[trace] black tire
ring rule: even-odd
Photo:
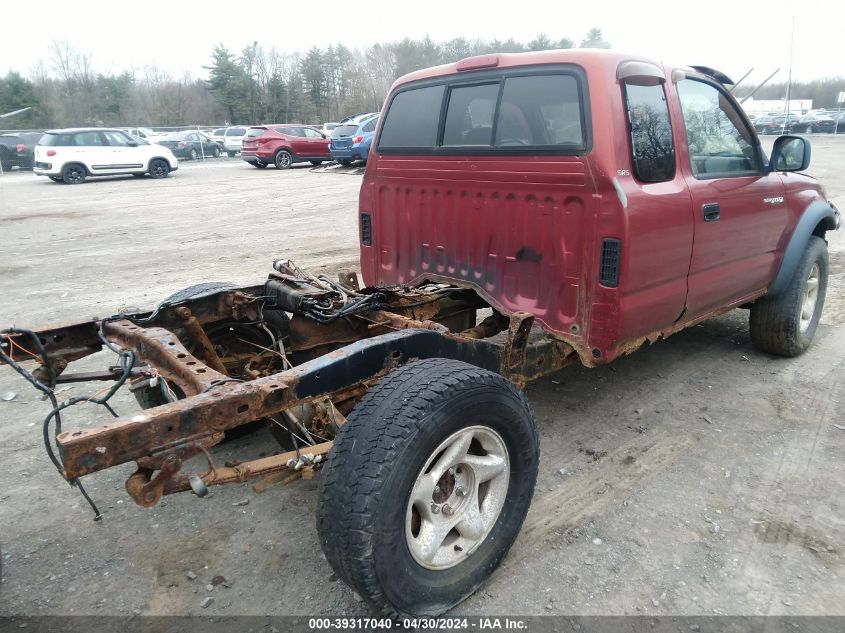
[[[250,163],[255,167],[261,169],[263,169],[267,167],[268,165],[265,163],[255,162],[257,163]]]
[[[158,179],[166,178],[170,172],[170,165],[165,159],[157,158],[151,161],[149,165],[149,173],[151,178]]]
[[[313,160],[309,162],[315,167],[321,165],[323,161],[319,160]]]
[[[279,150],[274,156],[274,163],[277,169],[281,170],[285,170],[290,168],[293,161],[290,152],[283,150]]]
[[[62,181],[67,184],[80,184],[85,181],[87,174],[85,167],[80,164],[73,164],[73,163],[65,166],[62,171]]]
[[[829,270],[827,244],[821,237],[811,236],[807,246],[786,289],[778,295],[773,297],[764,296],[753,303],[750,312],[750,329],[752,345],[760,351],[787,357],[794,357],[804,352],[811,344],[822,312],[827,288]],[[809,286],[808,281],[814,269],[818,274],[815,303],[810,316],[802,319],[802,314]]]
[[[213,158],[217,158],[220,157],[221,153],[220,149],[218,147],[214,147],[211,153]]]
[[[227,153],[228,157],[232,158],[235,157],[237,152],[229,151]]]
[[[190,149],[189,159],[192,160],[197,160],[199,156],[199,154],[195,148]]]
[[[5,172],[10,172],[12,169],[14,165],[12,162],[0,161],[0,167],[2,167],[2,171]]]
[[[334,443],[322,473],[317,509],[317,528],[321,546],[332,568],[373,608],[392,618],[440,614],[470,596],[496,568],[517,536],[530,504],[538,471],[538,440],[532,410],[524,394],[501,376],[456,360],[430,359],[407,364],[377,383],[353,410]],[[429,461],[441,459],[437,450],[445,440],[477,424],[493,430],[507,450],[508,478],[503,504],[485,534],[463,559],[444,569],[430,569],[417,562],[408,545],[406,531],[413,512],[407,497]]]
[[[812,134],[813,132],[814,131],[812,126],[809,125],[805,127],[804,132],[806,134]]]

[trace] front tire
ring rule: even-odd
[[[217,158],[219,157],[221,153],[219,149],[220,148],[214,147],[212,150],[212,156],[213,158]]]
[[[750,329],[752,345],[760,351],[787,357],[794,357],[804,352],[811,345],[822,311],[827,288],[829,267],[826,241],[820,237],[811,236],[806,249],[799,262],[787,288],[777,296],[771,297],[765,296],[753,302],[750,312]]]
[[[389,374],[370,391],[353,410],[334,443],[322,473],[317,510],[317,528],[322,549],[333,568],[370,606],[393,618],[440,614],[470,596],[493,572],[513,543],[530,505],[538,470],[538,439],[531,407],[522,392],[501,376],[458,361],[431,359],[411,363]]]
[[[69,164],[64,167],[62,171],[62,179],[65,184],[80,184],[85,181],[87,174],[85,168],[79,164]]]
[[[166,178],[170,172],[170,165],[166,160],[159,158],[151,161],[149,168],[149,173],[152,178],[157,179]]]
[[[811,134],[813,133],[813,129],[812,126],[807,125],[804,131],[805,134]]]
[[[197,150],[192,148],[190,151],[189,159],[192,160],[197,160],[199,156]]]

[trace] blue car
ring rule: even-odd
[[[343,165],[349,165],[355,160],[360,160],[366,162],[379,117],[379,113],[367,113],[353,116],[343,120],[332,132],[329,148],[332,159]]]

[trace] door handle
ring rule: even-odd
[[[703,218],[704,222],[711,222],[719,220],[720,216],[720,203],[706,203],[702,206],[702,210]]]

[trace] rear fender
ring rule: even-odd
[[[809,205],[800,218],[786,247],[779,271],[773,282],[768,289],[767,296],[774,296],[784,291],[792,277],[802,254],[805,250],[811,236],[816,235],[823,237],[826,231],[838,229],[841,223],[841,217],[839,211],[832,205],[825,201],[817,200]]]

